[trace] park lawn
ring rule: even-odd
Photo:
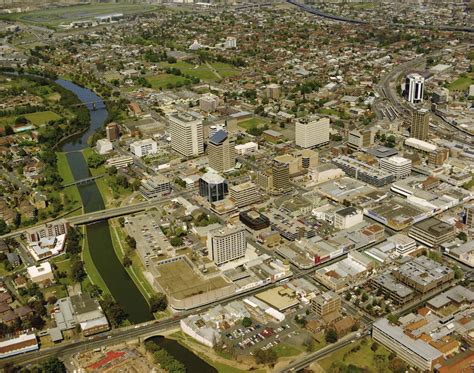
[[[251,118],[238,123],[238,127],[239,126],[247,130],[249,130],[252,128],[258,127],[265,124],[266,123],[265,121],[258,118]]]
[[[70,168],[69,165],[66,154],[62,152],[56,152],[57,161],[57,165],[58,171],[62,179],[63,179],[62,184],[68,184],[74,182],[74,177]]]
[[[149,282],[145,277],[143,273],[145,270],[136,252],[133,252],[131,256],[132,262],[132,266],[125,268],[127,272],[135,283],[146,300],[148,300],[156,293],[155,291]],[[127,249],[123,243],[125,243],[125,235],[122,229],[118,227],[118,223],[114,221],[109,224],[110,228],[113,246],[117,256],[122,263],[125,254]]]
[[[178,84],[183,85],[190,80],[181,76],[170,74],[163,73],[158,75],[150,76],[146,78],[154,89],[172,88]]]
[[[25,119],[26,118],[32,123],[35,125],[40,126],[44,125],[51,121],[58,120],[62,118],[61,116],[51,111],[42,111],[44,112],[39,112],[27,114],[24,115]]]
[[[240,71],[235,67],[229,64],[224,63],[220,62],[213,62],[215,63],[211,63],[211,65],[223,78],[228,77],[239,75]]]
[[[0,117],[0,128],[2,128],[8,125],[11,126],[13,126],[15,123],[16,116],[6,116],[4,117]]]
[[[5,267],[5,266],[4,262],[1,262],[0,265],[0,276],[2,276],[2,277],[10,275],[10,273]]]
[[[51,296],[53,296],[59,299],[63,298],[68,296],[68,293],[64,284],[58,284],[53,286],[52,286],[42,289],[42,292],[46,300]]]
[[[178,62],[171,64],[167,62],[162,62],[158,64],[164,68],[176,68],[180,70],[184,74],[198,78],[205,81],[217,81],[218,77],[204,64],[199,65],[187,63],[188,62],[178,61]]]
[[[84,228],[82,233],[84,237],[82,253],[82,258],[86,272],[91,283],[97,285],[102,291],[104,295],[108,294],[111,295],[111,294],[108,288],[94,264],[90,253],[89,248],[87,236]],[[85,283],[85,281],[82,282]]]
[[[460,77],[448,85],[448,89],[454,91],[464,91],[468,89],[470,85],[474,84],[474,80],[473,77],[469,76],[464,76],[466,77]]]
[[[52,93],[47,95],[46,98],[48,101],[53,102],[59,102],[61,98],[61,95],[59,93],[55,92]]]
[[[120,80],[121,78],[121,77],[120,73],[111,71],[104,73],[104,79],[109,82],[113,81],[114,80]]]
[[[340,116],[340,114],[337,110],[328,108],[322,108],[318,110],[318,113],[328,115]]]
[[[288,344],[282,343],[283,344],[279,344],[273,348],[278,358],[296,356],[303,352],[303,351],[299,349],[294,346]]]
[[[326,372],[330,372],[330,368],[333,362],[337,361],[341,361],[348,365],[351,364],[361,368],[367,368],[374,372],[379,371],[375,365],[374,360],[375,355],[383,355],[387,356],[391,353],[380,344],[376,352],[375,353],[371,350],[372,340],[366,337],[367,344],[362,344],[360,340],[355,343],[351,343],[339,349],[324,359],[317,362]],[[349,352],[357,346],[360,346],[360,350],[353,353]],[[348,353],[348,357],[344,358],[345,353]]]

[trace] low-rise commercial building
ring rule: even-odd
[[[312,311],[319,317],[323,317],[329,314],[334,313],[340,313],[341,307],[341,297],[332,291],[328,291],[328,292],[318,295],[312,299],[311,304]]]
[[[434,247],[438,246],[443,243],[449,241],[453,239],[455,235],[455,230],[453,226],[448,223],[442,221],[438,219],[432,217],[417,223],[412,226],[409,231],[409,236],[418,241],[430,247]]]
[[[264,215],[255,210],[249,210],[240,212],[239,216],[239,220],[245,225],[252,230],[257,231],[268,228],[270,225],[270,220]]]
[[[50,262],[44,262],[38,265],[32,266],[27,268],[28,275],[32,282],[43,286],[54,282],[54,276]]]
[[[387,273],[370,279],[370,284],[373,288],[381,290],[383,294],[387,296],[396,304],[401,305],[406,303],[412,300],[415,293],[412,289],[405,285],[397,281],[392,275]]]
[[[403,264],[393,271],[393,274],[395,278],[419,292],[424,293],[428,292],[454,279],[454,271],[450,268],[436,262],[425,256],[420,256],[409,262]]]
[[[261,199],[259,192],[258,194],[258,189],[257,185],[249,181],[244,183],[232,186],[229,188],[230,192],[230,196],[234,201],[237,207],[240,208],[256,203]]]
[[[130,150],[135,156],[140,158],[149,155],[156,154],[157,152],[157,144],[154,140],[150,139],[144,139],[131,143],[130,146]]]
[[[106,154],[113,150],[113,145],[111,141],[107,139],[98,139],[96,145],[96,149],[99,154],[102,155]]]
[[[379,187],[392,183],[395,179],[395,175],[384,170],[371,166],[368,164],[347,156],[341,156],[336,158],[331,161],[342,169],[345,173],[358,180],[361,180],[368,183],[373,185]]]
[[[362,211],[357,209],[353,207],[346,207],[336,211],[334,215],[334,227],[338,229],[347,229],[352,227],[362,222],[363,220],[363,215]]]
[[[159,174],[152,177],[142,180],[139,190],[143,197],[148,200],[162,196],[163,194],[167,194],[171,192],[171,184],[168,178],[160,174]]]
[[[0,359],[5,358],[24,353],[34,351],[39,349],[39,347],[36,336],[35,334],[29,334],[25,333],[18,336],[14,338],[8,339],[0,342]]]
[[[395,156],[387,158],[381,158],[379,162],[380,168],[392,174],[394,174],[396,179],[401,179],[407,177],[411,174],[411,167],[412,161],[408,159],[398,156]]]

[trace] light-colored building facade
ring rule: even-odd
[[[412,161],[408,159],[398,156],[393,156],[388,158],[381,158],[379,162],[380,168],[392,174],[394,174],[396,179],[400,179],[410,176],[411,172]]]
[[[192,112],[176,112],[167,116],[170,123],[170,127],[171,145],[172,149],[186,157],[192,157],[200,155],[204,152],[204,144],[203,131],[202,118],[199,114]]]
[[[214,261],[217,265],[221,265],[225,263],[239,259],[245,256],[247,245],[245,233],[245,229],[240,227],[236,228],[231,228],[227,227],[222,229],[220,228],[209,232],[208,235],[207,246],[210,259]]]
[[[136,156],[141,158],[142,157],[149,155],[156,154],[157,152],[157,144],[154,140],[150,139],[143,139],[145,140],[140,140],[132,143],[131,145],[130,143],[130,151]]]
[[[329,291],[313,298],[311,302],[311,306],[312,310],[318,317],[322,317],[328,314],[335,312],[340,312],[341,308],[341,297],[333,291]]]
[[[417,73],[413,73],[406,76],[405,87],[405,95],[408,101],[413,104],[420,103],[423,101],[424,87],[424,77]]]
[[[324,145],[329,143],[329,132],[330,122],[329,118],[324,118],[310,117],[299,120],[295,125],[295,141],[296,145],[302,148],[312,148]]]
[[[249,181],[244,183],[236,185],[230,187],[230,197],[234,200],[237,207],[240,208],[256,203],[261,199],[259,192],[258,194],[258,189],[257,185]]]
[[[359,150],[357,149],[367,148],[374,144],[375,135],[374,131],[369,129],[365,130],[358,130],[356,129],[349,132],[348,141],[348,146],[354,149]]]

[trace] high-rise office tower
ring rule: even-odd
[[[429,123],[429,113],[427,109],[412,110],[411,136],[420,140],[424,141],[428,139]]]
[[[168,115],[168,117],[170,124],[171,148],[186,157],[191,157],[199,155],[204,152],[204,146],[203,131],[202,118],[199,114],[192,112],[177,112]]]
[[[329,143],[329,132],[330,122],[329,118],[324,118],[311,117],[307,118],[303,118],[296,123],[295,128],[295,142],[297,146],[304,148],[311,148],[321,146]]]
[[[225,227],[227,228],[213,230],[208,233],[207,246],[210,258],[218,265],[222,264],[241,258],[245,256],[247,244],[245,234],[245,229],[242,227],[233,228]]]
[[[412,73],[407,76],[405,82],[405,96],[408,101],[413,104],[420,103],[423,101],[424,85],[424,77],[416,73]]]
[[[112,123],[107,124],[106,129],[106,135],[108,140],[111,141],[117,140],[119,138],[120,132],[118,124],[114,122],[110,122]]]
[[[235,150],[234,143],[230,141],[227,132],[223,130],[218,130],[209,140],[208,148],[209,167],[216,171],[221,172],[227,171],[233,168],[235,164]]]
[[[274,189],[282,191],[287,190],[291,188],[289,169],[289,165],[286,163],[282,163],[277,161],[273,161],[272,167],[273,185]]]

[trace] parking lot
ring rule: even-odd
[[[222,337],[225,345],[234,347],[237,353],[245,355],[247,354],[252,355],[259,349],[265,350],[276,346],[291,336],[299,334],[294,325],[290,322],[283,322],[281,325],[272,323],[266,325],[256,324],[246,328],[241,325],[238,325],[226,332]]]

